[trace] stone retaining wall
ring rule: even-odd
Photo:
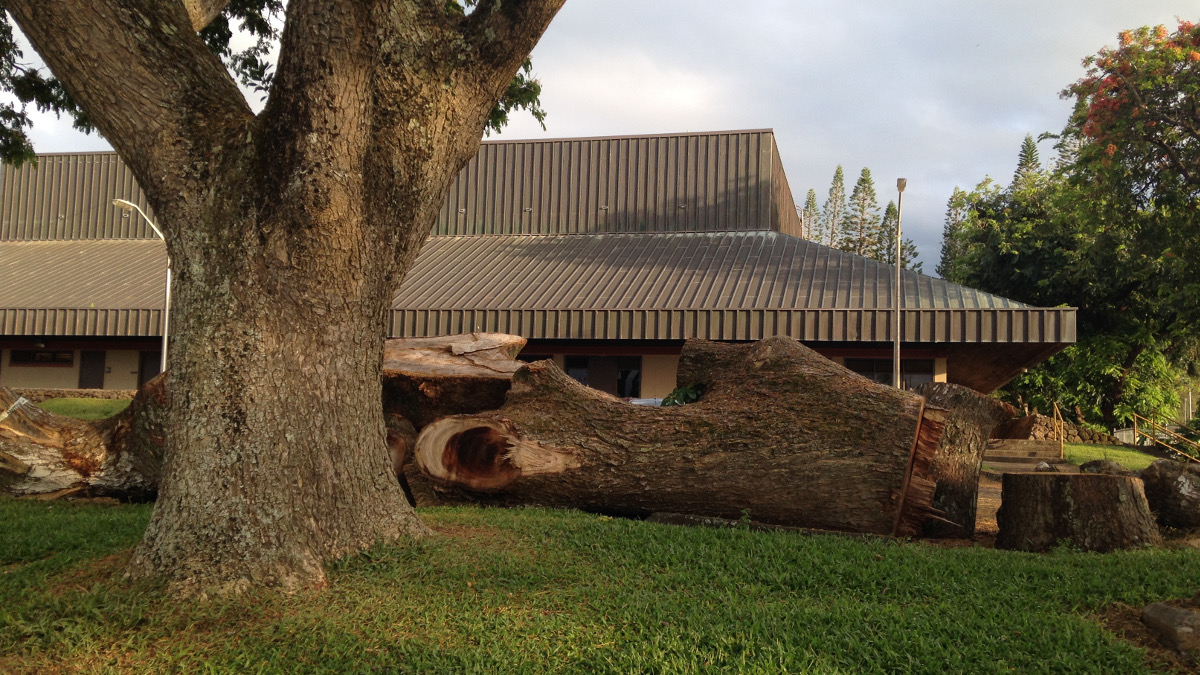
[[[1051,417],[1039,414],[1018,418],[1002,424],[993,431],[992,438],[1009,439],[1051,440],[1055,438],[1054,422]],[[1114,445],[1125,445],[1120,440],[1109,434],[1079,427],[1070,423],[1064,423],[1066,442],[1079,443],[1090,443]]]
[[[59,398],[82,398],[116,400],[121,399],[133,399],[137,390],[76,389],[55,389],[27,388],[12,390],[17,394],[24,397],[34,403],[39,403],[48,399]]]

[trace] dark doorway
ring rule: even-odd
[[[104,389],[106,351],[88,351],[81,351],[78,385],[79,389]]]
[[[161,371],[161,352],[157,351],[143,351],[139,353],[138,386],[139,389],[148,381],[159,374]]]
[[[641,356],[565,356],[564,369],[568,375],[581,383],[602,391],[624,398],[636,398],[640,396]]]

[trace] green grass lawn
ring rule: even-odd
[[[206,672],[597,673],[1144,672],[1144,653],[1106,632],[1092,616],[1115,601],[1136,606],[1161,599],[1191,596],[1200,577],[1200,557],[1195,550],[1147,550],[1101,555],[1061,549],[1045,555],[820,536],[679,528],[556,510],[425,509],[421,515],[440,535],[402,546],[380,547],[332,567],[329,588],[285,597],[265,593],[231,599],[179,600],[164,596],[160,588],[123,581],[119,571],[149,518],[150,507],[0,501],[0,672]]]
[[[123,399],[59,398],[42,401],[38,406],[53,413],[85,420],[94,420],[106,418],[125,410],[130,404],[131,400]]]
[[[1092,460],[1105,459],[1114,461],[1133,471],[1140,471],[1161,458],[1126,447],[1096,444],[1081,444],[1065,443],[1064,448],[1064,453],[1067,460],[1072,464],[1079,465]]]

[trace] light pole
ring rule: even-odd
[[[903,300],[901,282],[902,239],[901,230],[902,196],[906,185],[906,178],[898,178],[896,183],[898,192],[895,268],[894,315],[894,336],[893,367],[894,383],[897,388],[901,388],[900,369],[901,315]]]
[[[163,330],[160,366],[160,371],[164,373],[167,369],[168,333],[170,310],[171,284],[171,260],[168,252],[166,271],[166,286],[162,326]],[[135,211],[141,216],[158,236],[165,242],[165,236],[159,227],[136,204],[124,199],[116,198],[111,201],[112,205],[126,212]]]

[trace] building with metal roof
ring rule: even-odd
[[[401,337],[484,331],[515,333],[530,339],[524,355],[551,357],[580,380],[622,396],[662,396],[672,388],[679,350],[684,339],[753,340],[788,334],[869,377],[890,381],[895,268],[805,240],[771,131],[752,131],[484,143],[453,184],[428,241],[393,301],[389,335]],[[147,206],[128,169],[113,153],[41,155],[36,167],[3,168],[0,177],[0,385],[130,388],[156,373],[166,259],[162,245],[142,220],[110,205],[115,196]],[[902,274],[902,368],[907,383],[945,379],[988,392],[1074,341],[1075,309],[1034,307],[906,270]]]

